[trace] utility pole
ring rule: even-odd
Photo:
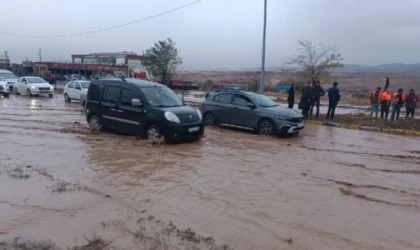
[[[260,89],[260,93],[263,94],[264,92],[264,84],[265,66],[265,59],[266,41],[266,32],[267,14],[267,0],[264,0],[264,19],[263,34],[263,38],[262,57],[262,65],[261,70]]]
[[[43,61],[42,60],[42,51],[43,50],[39,49],[39,62]]]

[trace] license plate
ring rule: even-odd
[[[196,127],[192,127],[187,130],[190,132],[194,132],[199,131],[200,128],[198,126]]]
[[[301,122],[297,124],[297,127],[303,127],[305,125],[303,124],[305,123]]]

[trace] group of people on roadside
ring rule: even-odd
[[[299,104],[299,109],[301,109],[305,120],[309,118],[309,117],[313,117],[314,108],[316,108],[315,118],[318,119],[320,114],[320,105],[321,97],[327,94],[321,86],[320,81],[311,81],[303,88],[301,98]],[[327,91],[329,101],[329,105],[327,115],[327,119],[333,119],[335,114],[335,110],[340,100],[340,92],[338,88],[338,83],[334,82],[332,87]],[[292,84],[289,89],[288,98],[289,108],[293,108],[295,99],[295,84]]]
[[[377,89],[371,93],[369,100],[369,104],[371,105],[371,114],[372,118],[375,113],[375,118],[378,118],[379,107],[381,112],[380,118],[383,119],[388,120],[389,113],[391,105],[392,105],[391,121],[399,120],[401,110],[405,105],[406,109],[406,118],[414,118],[416,106],[419,101],[419,96],[414,93],[416,92],[412,89],[409,90],[409,94],[407,96],[403,91],[403,89],[400,89],[391,96],[391,95],[387,89],[381,92],[381,87],[377,87]]]

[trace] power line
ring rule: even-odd
[[[106,31],[123,27],[131,25],[152,19],[158,17],[177,11],[198,3],[202,1],[203,0],[198,0],[193,2],[192,2],[170,10],[153,15],[142,19],[135,20],[130,22],[117,25],[105,28],[89,31],[77,33],[65,34],[58,35],[52,36],[34,36],[19,34],[10,33],[6,32],[0,31],[0,35],[13,36],[13,37],[34,38],[58,38],[69,37],[85,35]]]

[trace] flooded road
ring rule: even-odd
[[[199,142],[171,145],[143,141],[131,136],[125,136],[108,133],[92,133],[87,128],[83,111],[79,103],[65,104],[61,95],[53,99],[10,96],[10,99],[0,99],[0,241],[20,237],[27,240],[50,240],[63,248],[82,244],[85,238],[95,234],[111,242],[116,249],[147,249],[139,247],[138,229],[156,231],[157,225],[174,225],[182,231],[188,229],[204,237],[212,236],[217,244],[224,244],[239,249],[419,249],[420,207],[420,156],[419,139],[384,134],[308,125],[300,136],[288,138],[266,138],[246,132],[215,128],[206,129],[204,138]],[[206,243],[201,249],[215,249]]]

